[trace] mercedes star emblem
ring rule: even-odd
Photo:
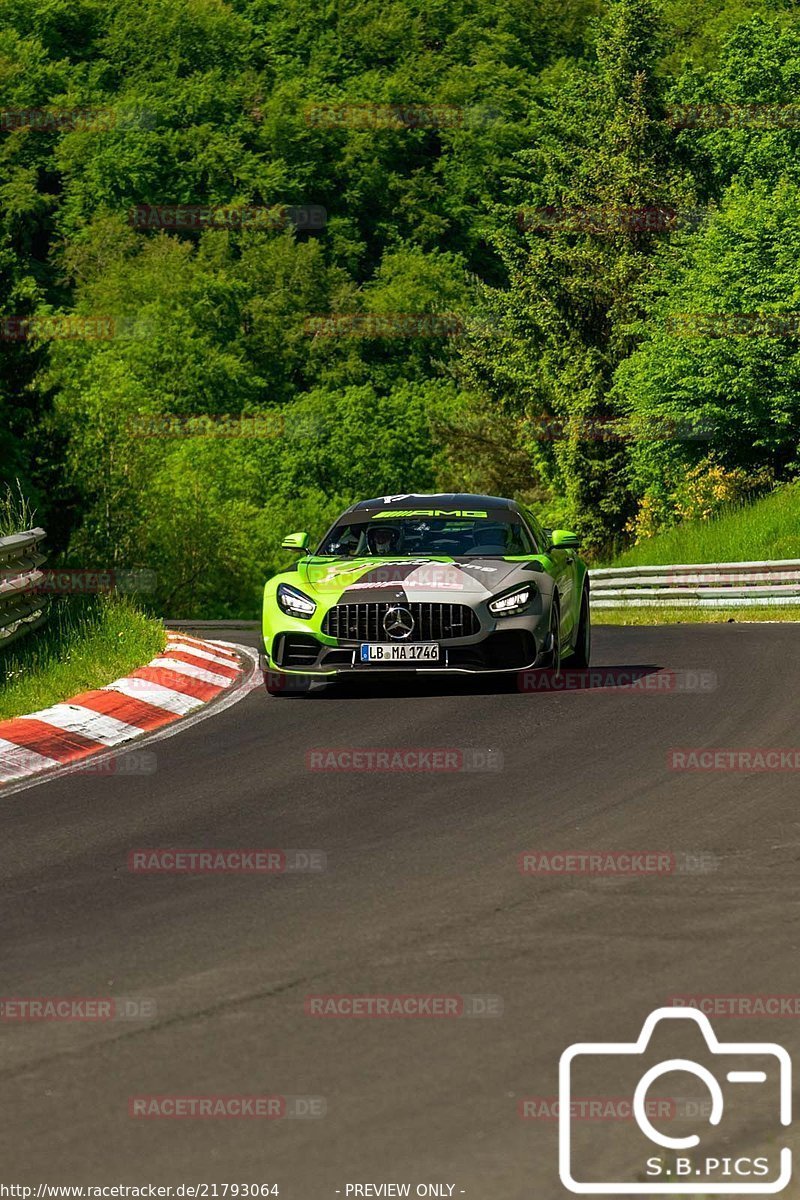
[[[400,606],[392,606],[387,609],[383,619],[383,628],[387,635],[394,640],[407,640],[414,631],[414,619],[412,614],[407,608]]]

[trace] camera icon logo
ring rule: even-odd
[[[791,1057],[783,1047],[774,1043],[720,1043],[706,1015],[694,1009],[665,1007],[657,1009],[646,1018],[636,1043],[575,1043],[562,1053],[559,1071],[559,1171],[562,1184],[572,1193],[592,1195],[769,1194],[781,1192],[792,1178],[792,1151],[787,1146],[756,1157],[720,1155],[705,1148],[704,1143],[716,1130],[723,1139],[725,1115],[731,1114],[745,1124],[750,1102],[776,1101],[780,1126],[791,1124]],[[626,1131],[626,1153],[634,1156],[636,1182],[592,1179],[595,1170],[582,1171],[576,1153],[575,1109],[580,1109],[575,1081],[582,1068],[594,1077],[601,1072],[630,1082],[632,1102],[628,1107],[633,1119]],[[710,1130],[675,1137],[656,1127],[651,1119],[654,1103],[647,1098],[653,1084],[672,1073],[694,1076],[706,1088],[711,1100],[704,1111]],[[654,1054],[649,1045],[658,1026],[667,1034],[677,1029],[677,1021],[683,1021],[682,1033],[700,1033],[710,1060],[707,1066],[688,1058],[667,1058],[641,1071],[642,1063]],[[594,1161],[602,1156],[594,1143]]]

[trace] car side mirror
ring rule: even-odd
[[[303,553],[307,551],[309,536],[308,532],[294,532],[285,536],[281,544],[283,549],[289,549],[299,553]]]
[[[580,545],[580,538],[573,532],[561,529],[552,530],[551,537],[551,548],[562,550],[573,549],[578,549]]]

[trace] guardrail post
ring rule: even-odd
[[[38,627],[46,620],[49,598],[42,594],[41,586],[45,577],[40,569],[46,558],[40,547],[46,535],[44,529],[37,528],[0,538],[0,649]]]

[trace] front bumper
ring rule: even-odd
[[[513,622],[516,628],[504,627],[471,637],[439,642],[442,658],[439,663],[361,663],[359,656],[361,642],[341,642],[333,646],[324,644],[311,633],[291,631],[277,634],[271,641],[272,654],[262,653],[262,666],[265,671],[314,677],[390,675],[395,674],[486,674],[548,668],[552,666],[552,648],[548,625],[546,634],[530,628],[530,623],[518,618]]]

